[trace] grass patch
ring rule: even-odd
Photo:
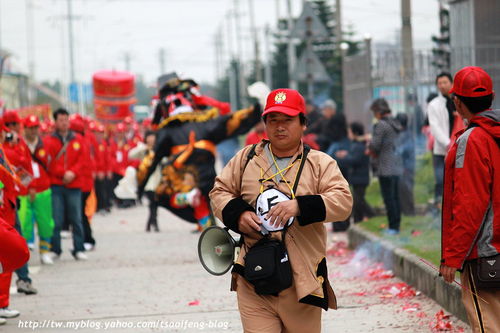
[[[441,252],[441,231],[438,223],[430,216],[402,216],[400,231],[400,235],[396,236],[388,236],[383,234],[383,230],[387,227],[387,218],[384,216],[377,216],[359,224],[362,228],[373,233],[382,238],[388,240],[397,246],[403,248],[428,261],[439,267]]]
[[[432,162],[432,152],[428,152],[422,155],[417,156],[414,189],[413,188],[415,204],[420,205],[424,205],[428,203],[430,199],[432,199],[434,195],[434,176]],[[373,207],[383,207],[383,200],[381,195],[379,182],[377,177],[372,177],[371,183],[367,188],[365,197],[368,203]]]

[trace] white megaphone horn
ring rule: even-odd
[[[240,248],[237,243],[227,230],[227,228],[221,228],[217,226],[212,226],[203,231],[203,232],[200,236],[198,244],[198,255],[202,265],[210,274],[217,275],[223,275],[231,268],[238,253]]]

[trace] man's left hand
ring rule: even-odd
[[[299,216],[300,212],[297,200],[289,200],[281,202],[271,208],[267,214],[265,219],[269,220],[271,225],[277,228],[283,227],[288,220],[292,217]]]
[[[451,283],[453,282],[455,278],[455,274],[457,270],[457,268],[447,266],[443,264],[441,264],[440,269],[440,273],[445,281],[449,283]]]

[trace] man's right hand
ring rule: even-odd
[[[65,185],[70,183],[74,180],[76,176],[75,173],[70,170],[68,170],[64,173],[63,180],[63,184],[65,184]]]
[[[244,211],[241,215],[238,221],[238,227],[240,232],[251,238],[258,239],[262,238],[261,230],[260,226],[262,223],[256,214],[252,211]]]

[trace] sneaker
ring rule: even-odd
[[[32,295],[37,294],[37,289],[36,289],[32,286],[31,282],[22,280],[18,280],[16,281],[17,291],[19,293],[24,293],[27,295]]]
[[[67,239],[71,238],[72,235],[70,231],[66,230],[61,230],[60,235],[62,239]]]
[[[75,252],[73,255],[75,259],[76,260],[80,260],[84,261],[88,260],[88,256],[83,252],[81,251],[77,251],[79,252]]]
[[[41,263],[45,265],[53,265],[54,263],[53,259],[54,259],[52,254],[48,252],[43,252],[45,253],[41,253],[40,256]]]
[[[3,307],[5,308],[0,308],[0,318],[14,318],[19,316],[20,314],[20,312],[16,310],[9,309],[8,307]]]
[[[60,254],[58,254],[54,252],[51,251],[46,253],[48,254],[46,255],[50,256],[50,257],[52,260],[53,261],[59,260],[60,258]]]
[[[30,243],[27,243],[29,250],[32,251],[35,249],[35,244],[32,242],[28,242]]]
[[[399,235],[399,230],[393,229],[392,229],[389,228],[384,230],[384,234],[390,236]]]
[[[7,322],[8,321],[4,318],[0,318],[0,326],[3,325],[5,325]]]
[[[85,251],[90,251],[94,250],[95,246],[94,244],[90,243],[84,243],[84,247]]]

